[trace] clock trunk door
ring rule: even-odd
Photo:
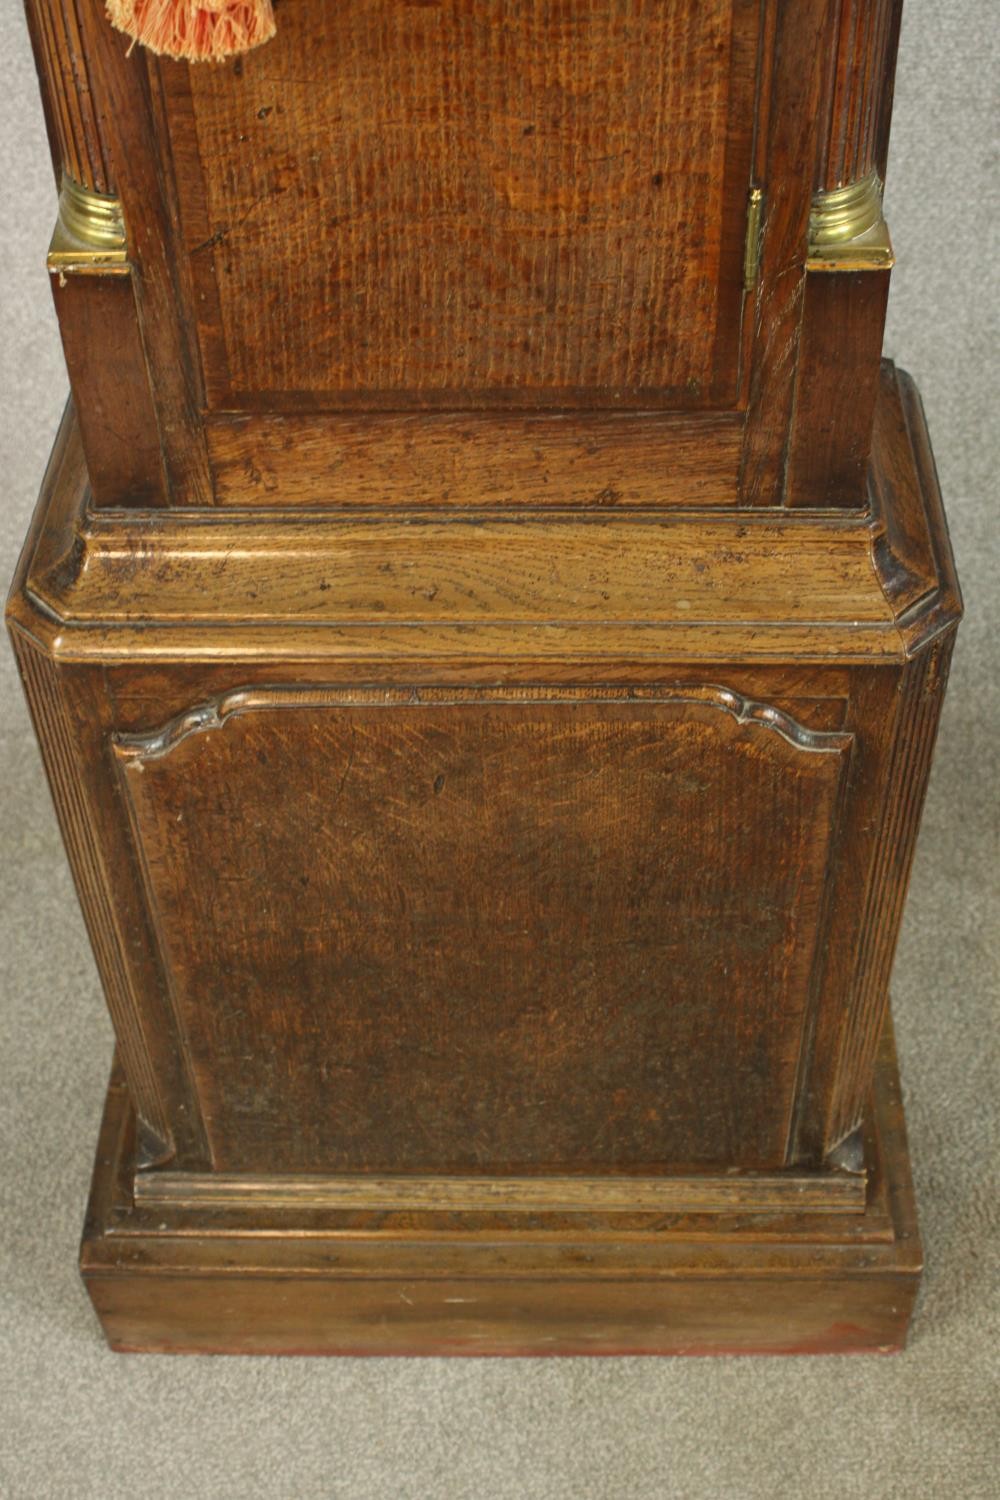
[[[337,0],[299,0],[282,9],[276,40],[228,67],[163,67],[168,128],[178,181],[184,252],[194,288],[198,340],[209,412],[633,408],[730,411],[739,405],[743,251],[754,122],[760,7],[756,0],[571,0]]]

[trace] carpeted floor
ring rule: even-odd
[[[452,1361],[205,1360],[115,1357],[105,1350],[75,1271],[76,1249],[112,1040],[9,652],[0,651],[0,777],[4,812],[0,874],[2,1209],[0,1216],[0,1497],[4,1500],[328,1499],[641,1500],[651,1497],[967,1500],[1000,1495],[998,1441],[997,1060],[1000,687],[997,683],[997,277],[997,37],[994,0],[907,0],[888,209],[901,262],[894,284],[887,350],[918,377],[927,403],[966,595],[966,611],[893,987],[928,1268],[909,1351],[896,1359]],[[9,200],[2,273],[2,573],[10,575],[64,398],[64,376],[43,267],[55,200],[20,7],[3,13],[2,174]]]

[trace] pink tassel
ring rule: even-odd
[[[115,27],[152,52],[179,60],[197,61],[204,60],[218,61],[246,51],[271,39],[275,31],[271,0],[105,0],[108,18]]]

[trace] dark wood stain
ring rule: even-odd
[[[321,708],[304,691],[253,693],[222,717],[215,703],[193,710],[173,744],[157,736],[118,744],[175,1001],[196,1077],[215,1165],[224,1170],[518,1170],[705,1163],[760,1167],[783,1165],[822,886],[849,735],[799,730],[795,746],[763,717],[741,725],[723,697],[633,702],[599,694],[525,701],[517,693],[432,695],[419,705],[331,693]],[[731,864],[758,870],[752,886],[733,885]]]
[[[81,1260],[93,1301],[115,1348],[276,1352],[805,1352],[900,1346],[921,1269],[887,1006],[889,978],[961,602],[926,430],[913,384],[878,359],[888,273],[807,269],[811,196],[884,167],[899,0],[434,0],[302,0],[280,7],[278,38],[235,66],[189,68],[131,53],[94,0],[27,0],[57,172],[121,198],[129,243],[127,275],[75,274],[54,287],[73,391],[10,597],[8,621],[118,1044]],[[760,274],[743,287],[745,211],[752,185],[764,194]]]
[[[198,69],[131,56],[95,5],[28,0],[56,161],[86,184],[122,197],[134,271],[137,330],[119,338],[144,352],[151,401],[132,435],[133,463],[112,464],[84,416],[99,505],[144,507],[157,494],[168,504],[365,504],[387,465],[404,504],[455,506],[456,483],[428,428],[428,456],[398,454],[401,413],[434,413],[460,430],[477,413],[511,468],[484,487],[481,461],[473,462],[468,503],[602,506],[632,492],[638,505],[859,506],[870,439],[881,310],[839,275],[807,297],[806,228],[813,189],[883,165],[899,14],[897,0],[857,8],[853,0],[718,0],[696,6],[640,0],[569,6],[545,0],[405,6],[347,0],[332,14],[322,0],[296,0],[273,42],[234,67]],[[553,428],[552,460],[514,413],[559,412],[573,440],[589,446],[588,415],[656,411],[690,420],[659,460],[670,431],[648,427],[646,463],[660,467],[659,486],[632,454],[607,451],[602,482],[580,490],[565,481],[565,452]],[[765,191],[761,273],[748,292],[742,283],[747,197],[753,183]],[[835,390],[852,390],[850,463],[822,432]],[[299,467],[273,442],[278,420],[304,426]],[[94,320],[66,309],[63,335],[79,348]],[[836,339],[842,379],[823,384],[824,361]],[[116,384],[96,368],[87,379],[110,406]]]
[[[127,1185],[134,1171],[133,1132],[127,1093],[118,1074],[109,1090],[81,1255],[83,1275],[110,1342],[119,1351],[284,1354],[725,1354],[886,1353],[902,1348],[920,1277],[921,1257],[891,1027],[880,1051],[864,1145],[870,1183],[865,1211],[853,1215],[677,1216],[641,1224],[620,1216],[530,1217],[517,1228],[479,1216],[314,1214],[308,1207],[268,1218],[260,1205],[198,1216],[157,1205],[151,1213],[131,1201]],[[245,1231],[268,1223],[266,1237]]]
[[[247,58],[238,81],[227,69],[171,70],[175,85],[191,87],[207,219],[188,238],[196,275],[215,280],[227,373],[210,371],[210,403],[217,407],[243,395],[263,405],[282,393],[395,399],[403,406],[446,391],[451,402],[522,393],[528,403],[605,404],[607,392],[622,391],[687,405],[732,403],[736,390],[734,348],[720,369],[713,364],[715,324],[739,318],[739,246],[722,259],[721,222],[739,215],[746,182],[735,184],[736,203],[720,204],[729,116],[749,138],[751,99],[731,97],[730,44],[736,6],[725,0],[691,6],[672,0],[564,4],[453,0],[434,6],[386,6],[378,0],[344,0],[333,14],[321,0],[302,0],[288,9],[275,45]]]

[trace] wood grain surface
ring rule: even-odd
[[[199,282],[211,276],[221,327],[203,346],[211,405],[262,405],[305,400],[480,403],[606,405],[609,397],[702,407],[735,401],[740,301],[740,243],[723,243],[724,220],[741,220],[748,176],[754,78],[730,73],[734,24],[754,26],[747,0],[621,0],[618,4],[449,0],[434,6],[384,5],[378,0],[343,0],[332,13],[322,0],[301,0],[284,15],[277,40],[233,69],[165,70],[168,89],[190,91],[204,195],[204,218],[192,200],[184,234]],[[195,157],[180,106],[171,115],[176,153],[193,166]],[[741,181],[727,181],[728,151],[745,159]]]
[[[333,662],[370,680],[398,681],[398,668],[482,680],[483,666],[523,680],[558,679],[564,663],[606,681],[608,670],[647,677],[657,662],[894,662],[914,654],[958,617],[960,601],[924,419],[912,383],[886,364],[879,385],[871,512],[848,517],[713,511],[664,517],[516,518],[415,514],[401,525],[382,516],[286,515],[279,526],[267,512],[230,510],[209,515],[90,513],[82,448],[71,412],[39,503],[39,539],[26,550],[11,608],[36,637],[78,661],[193,662]]]
[[[668,984],[671,925],[653,922],[653,910],[677,910],[688,951],[701,876],[652,857],[675,826],[686,857],[730,883],[703,890],[726,959],[728,900],[775,882],[775,910],[792,903],[809,921],[786,950],[789,1006],[767,1065],[779,1083],[742,1136],[774,1144],[781,1110],[790,1160],[816,1164],[853,1126],[871,1062],[923,786],[942,674],[927,655],[945,647],[960,608],[927,441],[915,393],[887,367],[883,375],[872,514],[851,519],[677,514],[664,521],[409,523],[345,521],[320,512],[277,527],[269,515],[87,517],[79,440],[69,420],[12,597],[11,620],[26,649],[58,662],[58,692],[74,722],[83,781],[55,778],[56,799],[85,798],[109,899],[128,913],[146,1053],[173,1102],[172,1139],[184,1168],[201,1171],[210,1160],[211,1109],[202,1117],[214,1048],[237,1055],[240,1021],[223,997],[192,1021],[202,1041],[185,1044],[199,964],[258,986],[264,973],[301,972],[328,1005],[334,970],[353,950],[323,946],[335,910],[363,941],[367,895],[380,889],[381,950],[391,970],[399,937],[423,910],[464,931],[474,1050],[496,1042],[489,988],[476,985],[474,914],[457,885],[429,895],[464,862],[470,891],[481,878],[494,910],[513,922],[489,968],[528,1003],[527,981],[514,970],[520,943],[545,952],[545,912],[579,929],[648,933],[649,972]],[[813,734],[854,735],[849,777],[836,811],[832,784],[792,795]],[[623,1014],[633,1040],[643,1025],[642,943],[623,966],[580,971],[599,987],[627,983],[640,1006]],[[582,853],[592,840],[617,874],[607,920]],[[397,1002],[403,1015],[411,987],[433,986],[434,949],[412,949]],[[447,567],[448,590],[413,592],[414,571],[393,572],[404,542],[413,565]],[[394,897],[384,816],[396,807],[403,844]],[[288,1008],[289,1048],[312,1049],[302,1002]],[[112,743],[126,766],[134,824],[108,770]],[[344,783],[345,829],[328,810],[355,745],[361,756]],[[522,920],[512,910],[520,852],[529,851]],[[319,893],[297,895],[284,875],[314,869]],[[287,948],[313,901],[312,946]],[[568,937],[559,947],[566,984],[582,951]],[[710,945],[701,951],[701,985],[721,983]],[[704,762],[710,821],[692,801]],[[653,1148],[632,1117],[635,1164]],[[307,1171],[308,1136],[286,1147]],[[216,886],[219,861],[247,878]],[[769,754],[748,754],[731,736],[768,744]],[[497,857],[479,872],[477,833]],[[238,961],[225,949],[229,901]],[[814,973],[802,956],[812,942],[823,960]],[[484,770],[501,765],[494,803]],[[260,887],[277,893],[263,909],[250,893]],[[648,909],[639,897],[644,868],[652,882]],[[929,671],[933,695],[907,685]],[[258,990],[265,1033],[270,991]],[[711,1039],[722,1070],[725,1033]],[[742,698],[762,710],[724,708]],[[583,1150],[568,1134],[558,1151]]]
[[[790,1213],[763,1217],[663,1215],[643,1225],[620,1215],[542,1216],[498,1225],[489,1215],[351,1215],[294,1210],[268,1216],[256,1203],[239,1209],[142,1208],[132,1201],[132,1125],[128,1097],[118,1075],[109,1090],[81,1256],[86,1284],[112,1347],[130,1351],[352,1354],[668,1354],[889,1352],[903,1346],[922,1265],[892,1034],[884,1039],[864,1135],[870,1190],[862,1214]]]
[[[376,1176],[358,1173],[348,1176],[295,1174],[196,1173],[147,1170],[135,1175],[135,1201],[146,1209],[243,1211],[254,1205],[264,1213],[293,1209],[322,1213],[339,1210],[408,1213],[514,1215],[546,1213],[577,1214],[766,1214],[797,1212],[856,1214],[865,1210],[868,1179],[865,1172],[779,1173],[728,1172],[719,1176],[673,1172],[651,1177],[636,1174],[502,1177],[490,1172],[464,1177],[453,1174]]]
[[[102,194],[114,194],[116,185],[101,119],[101,102],[94,89],[95,66],[88,62],[82,31],[81,17],[86,15],[89,0],[26,0],[25,9],[37,64],[57,181],[64,171],[78,183]]]
[[[94,358],[77,394],[98,506],[321,505],[456,505],[861,507],[870,445],[884,282],[830,273],[822,287],[807,287],[807,227],[813,191],[884,164],[899,13],[898,0],[801,0],[793,6],[774,0],[600,0],[450,0],[420,5],[296,0],[269,46],[218,68],[194,68],[130,52],[95,2],[29,5],[57,168],[122,198],[135,297],[132,332],[118,328],[113,339],[146,364],[127,378],[134,398],[114,463],[99,436],[117,389],[114,362]],[[78,369],[103,312],[79,295],[63,299],[62,331]],[[689,428],[602,428],[611,412],[688,414]],[[743,281],[750,190],[762,193],[759,265]],[[569,420],[542,431],[511,418],[545,411]],[[403,417],[419,412],[441,418],[416,440]]]
[[[829,73],[829,108],[825,136],[816,183],[817,188],[833,189],[865,178],[873,169],[885,171],[885,149],[892,98],[892,85],[903,0],[833,0],[834,30],[826,60]]]
[[[216,1168],[223,1171],[549,1170],[668,1163],[770,1168],[784,1164],[826,867],[850,735],[805,730],[785,715],[716,690],[637,702],[632,694],[489,691],[375,695],[273,689],[197,708],[161,732],[117,741],[149,898]],[[755,872],[753,883],[731,879],[734,868]]]
[[[658,413],[595,413],[511,415],[416,413],[386,415],[374,422],[370,416],[226,416],[209,420],[206,431],[219,505],[364,509],[565,508],[603,512],[640,507],[732,505],[742,445],[742,421],[735,413],[696,418]]]
[[[82,1258],[95,1305],[116,1347],[386,1353],[884,1349],[901,1343],[920,1268],[891,1040],[875,1055],[960,600],[926,433],[913,387],[877,362],[888,273],[807,273],[812,193],[884,167],[899,0],[429,0],[295,0],[270,47],[212,69],[150,60],[107,27],[99,0],[29,0],[56,164],[122,200],[129,274],[55,283],[76,405],[65,422],[11,597],[9,622],[128,1080],[112,1083]],[[760,195],[759,256],[744,253],[750,192]]]

